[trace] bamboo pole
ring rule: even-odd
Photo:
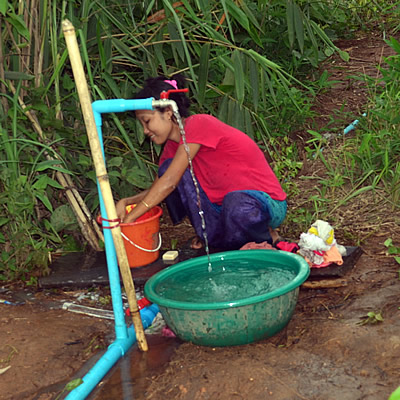
[[[79,97],[90,145],[92,156],[94,162],[96,174],[103,198],[108,218],[113,221],[118,218],[106,168],[96,127],[92,108],[90,95],[79,50],[74,27],[69,20],[62,21],[62,27],[69,55],[73,73]],[[134,285],[123,241],[119,224],[113,226],[110,224],[113,239],[117,255],[118,262],[127,296],[130,310],[139,348],[143,351],[147,351],[148,347],[137,303]]]

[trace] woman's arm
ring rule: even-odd
[[[133,204],[137,204],[144,199],[144,198],[149,191],[149,189],[147,189],[135,195],[130,197],[120,199],[116,204],[116,209],[117,215],[121,220],[121,221],[125,218],[126,212],[126,206]]]
[[[128,199],[136,198],[139,201],[134,209],[122,219],[122,222],[127,223],[133,222],[151,208],[159,204],[175,189],[189,164],[187,153],[183,145],[180,145],[169,167],[161,177],[156,179],[148,190]],[[189,145],[188,143],[190,157],[192,161],[202,145],[191,142]]]

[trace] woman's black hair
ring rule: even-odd
[[[152,97],[157,100],[160,99],[160,95],[163,91],[167,91],[172,89],[176,89],[172,84],[168,83],[168,80],[175,80],[177,85],[177,89],[181,89],[185,88],[185,78],[181,75],[175,75],[170,78],[164,76],[160,76],[149,78],[145,81],[144,87],[136,94],[135,99],[143,99]],[[184,92],[179,93],[173,93],[169,94],[169,99],[174,100],[178,107],[181,117],[189,117],[189,111],[190,101]],[[157,110],[163,113],[166,109],[162,107]]]

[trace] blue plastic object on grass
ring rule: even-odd
[[[359,120],[357,119],[350,124],[344,129],[343,133],[346,134],[355,129],[359,122]],[[361,116],[365,117],[367,114],[365,113]]]

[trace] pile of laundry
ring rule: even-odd
[[[343,245],[338,244],[334,236],[334,229],[328,222],[321,220],[316,220],[306,232],[301,233],[299,242],[295,243],[284,240],[277,241],[273,246],[266,242],[259,243],[251,242],[244,245],[240,250],[257,249],[275,249],[297,253],[305,258],[311,268],[321,268],[326,267],[332,264],[343,265],[343,257],[346,256],[346,249]]]
[[[333,263],[339,265],[343,265],[343,257],[346,256],[346,249],[343,245],[338,244],[334,236],[334,229],[328,222],[321,220],[316,220],[307,232],[303,232],[300,236],[300,239],[298,243],[299,248],[298,253],[303,256],[312,268],[320,268],[325,267]]]

